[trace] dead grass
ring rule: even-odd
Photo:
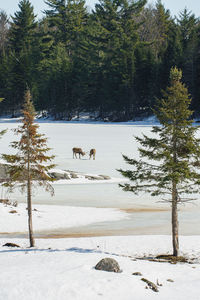
[[[179,262],[188,263],[189,261],[188,259],[182,256],[177,256],[162,254],[163,255],[159,255],[154,258],[159,259],[165,260],[171,263],[175,263]]]

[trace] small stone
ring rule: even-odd
[[[142,276],[142,273],[138,272],[134,272],[134,273],[131,274],[137,276]]]
[[[85,175],[85,178],[89,180],[103,180],[103,178],[98,176],[89,175]]]
[[[173,282],[175,281],[171,279],[167,279],[168,282]]]
[[[114,272],[118,273],[123,272],[120,269],[119,265],[117,261],[111,258],[105,258],[100,261],[99,261],[95,267],[96,270],[101,270],[110,272]]]
[[[75,173],[70,173],[71,178],[74,179],[78,178],[78,175]]]
[[[110,176],[104,175],[98,175],[101,177],[105,180],[110,180],[111,179]]]
[[[13,214],[18,212],[16,210],[12,210],[8,212],[12,214]]]
[[[70,174],[65,173],[64,175],[64,179],[70,180],[72,178],[68,175]]]
[[[54,179],[58,180],[65,179],[70,179],[68,175],[69,174],[56,172],[52,172],[50,173],[49,171],[48,175]]]

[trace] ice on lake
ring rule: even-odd
[[[137,146],[133,136],[141,136],[144,132],[147,136],[151,134],[151,125],[119,124],[86,124],[62,122],[40,122],[40,132],[45,134],[48,138],[48,144],[52,149],[52,153],[56,155],[55,162],[59,169],[76,171],[85,173],[96,174],[102,174],[117,178],[122,178],[117,169],[121,168],[126,169],[131,167],[123,162],[122,153],[132,157],[138,157]],[[47,193],[40,189],[34,192],[33,202],[39,204],[97,207],[115,207],[129,212],[131,218],[114,222],[109,222],[99,223],[86,227],[79,228],[80,231],[102,233],[110,232],[118,234],[170,234],[170,207],[157,202],[159,198],[156,199],[144,194],[136,196],[131,193],[124,192],[118,187],[118,183],[108,183],[67,185],[65,184],[54,184],[55,194],[53,198]],[[200,203],[196,202],[195,205],[181,207],[180,218],[180,229],[182,234],[200,234],[199,207]],[[13,149],[9,147],[9,143],[17,138],[10,129],[18,127],[18,122],[9,120],[0,122],[0,130],[8,128],[8,132],[3,137],[1,141],[1,153],[13,153]],[[72,147],[80,147],[88,153],[82,159],[72,159]],[[20,202],[26,202],[25,196],[16,191],[11,197]],[[89,156],[88,152],[92,148],[96,148],[96,160],[89,160]]]

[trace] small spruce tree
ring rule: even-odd
[[[22,192],[26,191],[27,195],[28,220],[28,224],[30,247],[34,247],[35,244],[33,235],[32,216],[32,189],[34,185],[37,186],[37,185],[42,186],[53,195],[54,193],[53,187],[51,186],[50,181],[52,181],[52,178],[48,176],[47,172],[56,165],[52,164],[47,164],[54,159],[54,155],[48,156],[46,153],[51,149],[47,147],[47,138],[42,134],[38,134],[38,129],[39,125],[34,123],[34,119],[35,115],[34,107],[31,101],[31,95],[28,89],[25,94],[25,102],[24,104],[22,125],[15,129],[15,133],[20,136],[19,141],[15,141],[11,143],[11,147],[18,150],[17,154],[13,155],[3,154],[2,156],[5,161],[9,163],[8,173],[10,176],[10,180],[5,185],[9,187],[12,190],[15,186],[15,184],[20,185]]]
[[[130,179],[134,184],[127,184],[120,185],[124,191],[131,191],[135,193],[144,192],[150,193],[152,196],[165,195],[170,195],[170,199],[162,199],[171,203],[171,210],[173,255],[178,257],[179,249],[179,243],[178,238],[179,234],[178,227],[178,204],[192,200],[185,195],[200,192],[200,174],[197,169],[200,168],[200,141],[195,135],[199,127],[193,127],[191,118],[192,112],[189,108],[191,101],[187,89],[181,81],[182,72],[175,67],[170,70],[170,85],[163,93],[163,98],[158,101],[158,105],[155,111],[155,114],[160,122],[161,126],[153,126],[152,133],[159,138],[145,136],[141,137],[136,137],[136,141],[140,143],[139,152],[141,158],[138,160],[132,159],[123,154],[123,159],[135,169],[133,170],[119,170],[122,175]]]

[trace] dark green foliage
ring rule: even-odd
[[[199,165],[200,150],[199,139],[195,138],[195,133],[199,128],[192,126],[192,120],[190,119],[192,112],[188,107],[191,101],[186,88],[180,81],[181,74],[174,68],[171,72],[171,76],[170,80],[171,84],[163,94],[163,98],[159,102],[155,113],[162,126],[154,126],[152,130],[153,136],[149,137],[145,135],[142,138],[136,137],[136,139],[140,144],[139,152],[141,156],[140,160],[131,159],[124,155],[124,158],[127,163],[135,167],[135,171],[130,170],[126,171],[120,170],[123,175],[134,181],[134,185],[128,184],[122,185],[123,189],[132,191],[137,193],[141,191],[145,191],[150,192],[152,196],[163,194],[168,190],[170,191],[172,179],[175,179],[176,183],[183,185],[179,191],[179,196],[183,193],[191,193],[199,191],[200,175],[195,171],[194,167]],[[177,161],[174,163],[174,151],[176,154]],[[154,164],[153,161],[159,161],[159,164]],[[145,161],[145,157],[153,163]],[[159,138],[154,137],[155,134],[159,135]],[[174,141],[177,144],[174,146]]]
[[[2,88],[4,97],[8,100],[8,106],[12,112],[13,116],[15,116],[15,112],[19,111],[21,109],[22,101],[27,86],[32,87],[33,83],[34,61],[32,55],[32,48],[34,44],[34,39],[35,31],[36,27],[35,16],[33,12],[33,8],[28,0],[23,0],[19,2],[19,11],[15,13],[14,17],[12,17],[12,21],[10,25],[8,37],[9,37],[9,45],[7,53],[4,55],[2,55],[2,66],[5,67],[5,74],[3,73],[4,80]]]
[[[19,2],[19,11],[15,13],[14,17],[12,17],[12,19],[10,31],[10,42],[11,46],[15,51],[16,54],[20,53],[20,52],[26,50],[24,49],[29,50],[33,41],[34,34],[34,30],[36,27],[35,17],[33,10],[33,8],[29,0],[23,0]]]
[[[182,48],[182,52],[180,56],[180,66],[183,71],[183,77],[184,81],[188,87],[190,93],[192,97],[193,98],[195,97],[195,68],[196,70],[195,57],[199,50],[198,45],[198,28],[199,22],[198,20],[192,12],[187,10],[188,9],[184,9],[179,15],[179,17],[177,20],[180,30],[180,40]],[[197,99],[193,99],[194,103]]]
[[[0,10],[0,51],[1,55],[5,55],[5,53],[8,43],[8,35],[9,27],[8,25],[9,21],[7,16],[5,12]]]
[[[192,106],[197,116],[200,111],[199,96],[199,46],[200,42],[199,29],[199,19],[185,9],[180,14],[177,19],[173,19],[160,0],[153,5],[146,6],[146,0],[118,0],[102,0],[97,3],[93,11],[88,11],[84,0],[46,0],[47,8],[44,12],[44,18],[37,22],[30,0],[20,0],[19,8],[12,18],[10,24],[5,12],[0,12],[0,94],[7,100],[0,105],[2,113],[9,113],[13,116],[17,115],[21,109],[24,92],[29,86],[37,110],[47,111],[56,118],[70,119],[84,111],[91,112],[102,119],[113,121],[124,121],[147,116],[152,113],[156,98],[161,96],[160,89],[165,89],[169,82],[169,73],[172,66],[176,65],[183,70],[183,80],[186,84],[192,97]]]

